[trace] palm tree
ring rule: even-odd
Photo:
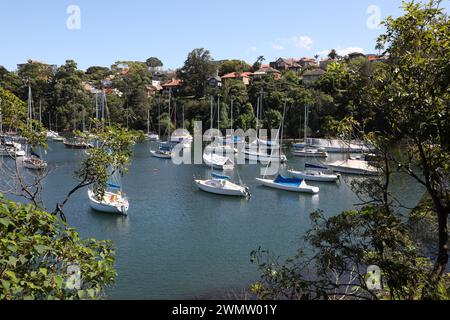
[[[337,51],[334,49],[332,49],[328,55],[329,58],[333,60],[339,59],[337,58],[339,57]]]

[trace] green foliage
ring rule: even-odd
[[[206,82],[209,77],[213,75],[215,71],[215,67],[211,56],[209,51],[202,48],[198,48],[189,53],[184,65],[177,73],[179,78],[184,81],[184,85],[183,83],[185,93],[189,95],[193,95],[198,98],[205,96]]]
[[[113,267],[114,263],[114,251],[111,241],[81,240],[79,234],[53,215],[30,206],[26,206],[14,203],[0,197],[0,300],[62,300],[99,299],[103,297],[105,287],[113,284],[116,274]],[[81,287],[77,287],[70,283],[70,266],[77,266],[81,273]]]
[[[220,64],[219,71],[219,75],[222,76],[229,73],[236,72],[243,72],[250,71],[251,67],[251,66],[246,63],[245,61],[239,60],[226,60]]]

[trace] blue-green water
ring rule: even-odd
[[[250,261],[250,252],[260,246],[286,258],[296,253],[300,238],[310,226],[309,214],[318,209],[323,210],[327,216],[335,215],[359,202],[344,180],[339,184],[309,184],[321,186],[320,194],[314,196],[297,194],[269,189],[258,185],[255,180],[261,170],[259,165],[238,167],[243,181],[250,187],[253,196],[250,201],[216,196],[201,192],[194,186],[193,176],[206,176],[210,170],[206,167],[189,165],[175,166],[169,161],[152,158],[149,152],[150,144],[140,144],[135,147],[132,165],[123,183],[131,205],[128,218],[94,212],[90,209],[85,189],[75,195],[65,209],[70,224],[78,229],[82,236],[113,240],[116,245],[118,278],[114,287],[108,290],[108,297],[114,299],[164,299],[193,298],[220,294],[239,290],[258,278],[258,270]],[[51,210],[57,201],[61,200],[74,184],[73,173],[78,167],[82,158],[82,151],[64,149],[63,144],[51,142],[46,157],[51,171],[44,185],[44,201]],[[414,205],[422,193],[407,177],[398,176],[393,182],[394,188],[406,205]],[[303,168],[303,159],[290,157],[287,167],[299,169]],[[343,156],[334,154],[329,160],[335,160]]]

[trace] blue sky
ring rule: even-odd
[[[369,10],[374,5],[378,7],[383,18],[389,15],[399,16],[401,0],[349,0],[341,1],[319,0],[310,1],[298,0],[231,0],[227,1],[205,0],[173,0],[169,1],[137,0],[122,1],[93,0],[42,0],[38,1],[20,0],[1,0],[0,5],[0,64],[11,70],[16,69],[16,65],[30,58],[58,65],[63,64],[66,59],[74,59],[82,70],[93,65],[109,66],[117,60],[144,60],[151,56],[158,56],[168,68],[176,68],[182,65],[189,51],[198,47],[208,48],[216,60],[228,58],[242,59],[252,63],[262,54],[268,61],[280,57],[294,57],[313,56],[318,53],[324,54],[332,48],[344,51],[359,48],[368,53],[374,51],[375,39],[383,30],[367,27],[375,11]],[[65,11],[72,4],[81,8],[81,29],[69,30],[65,24],[69,16]]]

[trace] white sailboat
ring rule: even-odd
[[[35,153],[34,152],[31,147],[30,153],[29,155],[25,155],[23,158],[23,166],[28,169],[33,170],[43,170],[47,168],[48,164],[43,160],[42,160],[40,156]],[[30,130],[33,130],[33,126],[32,122],[33,116],[33,104],[31,86],[29,83],[28,90],[29,88],[28,97],[28,126]],[[27,150],[28,152],[28,148],[27,146]]]
[[[112,190],[106,191],[102,198],[96,195],[92,189],[88,189],[88,196],[90,201],[90,205],[93,210],[105,213],[109,213],[118,214],[128,215],[129,206],[129,202],[126,196],[120,191]]]
[[[230,196],[234,196],[250,198],[251,196],[249,189],[246,187],[230,182],[230,177],[220,175],[213,173],[212,175],[212,179],[206,180],[194,180],[199,189],[206,192],[219,195]]]
[[[317,187],[313,186],[309,186],[303,179],[291,178],[284,177],[284,176],[280,174],[274,179],[266,179],[265,174],[263,178],[257,178],[256,180],[263,185],[271,188],[281,190],[302,193],[317,194],[321,190]],[[281,144],[282,146],[283,138],[284,120],[286,113],[286,101],[285,103],[282,121],[278,134],[279,136],[281,131]]]
[[[128,215],[129,203],[128,199],[122,189],[122,185],[120,180],[120,173],[114,171],[110,176],[105,192],[102,197],[96,194],[94,190],[90,188],[88,190],[88,196],[91,208],[96,211],[107,213],[121,214]],[[105,121],[106,94],[103,91],[102,98],[102,104],[101,115],[98,111],[98,105],[96,111],[97,119],[102,121],[102,125],[104,125]]]
[[[349,159],[342,161],[338,161],[331,163],[326,164],[327,167],[333,171],[347,174],[364,175],[379,175],[380,171],[374,166],[370,165],[368,161],[360,159],[349,158]]]
[[[233,170],[235,166],[234,161],[227,157],[215,153],[213,149],[209,152],[205,151],[203,155],[203,160],[205,164],[206,165],[215,169],[222,170]]]
[[[233,170],[235,166],[234,159],[227,156],[226,150],[218,148],[221,145],[211,145],[206,147],[203,154],[203,160],[204,164],[215,169],[222,170]],[[218,98],[218,130],[220,130],[220,98]],[[214,102],[211,98],[211,132],[213,128],[213,106]],[[233,157],[234,155],[234,149],[233,151]]]
[[[170,143],[164,142],[163,143],[159,143],[159,146],[157,150],[150,150],[151,155],[156,158],[165,159],[172,159],[173,154],[172,151],[172,146]]]
[[[305,180],[293,178],[287,178],[281,175],[280,175],[275,179],[265,179],[257,178],[256,180],[260,182],[263,185],[268,187],[286,191],[296,192],[303,193],[316,194],[320,191],[319,187],[311,186],[306,184]]]
[[[280,146],[277,142],[271,141],[267,141],[259,138],[259,132],[260,114],[262,110],[262,92],[260,98],[259,96],[257,102],[256,129],[258,132],[258,136],[256,140],[245,146],[243,152],[246,160],[253,162],[259,162],[264,165],[269,164],[275,162],[283,163],[287,162],[287,158],[282,152],[282,142]],[[280,134],[281,127],[278,131],[278,137]],[[284,118],[281,123],[284,124]]]
[[[301,171],[289,170],[287,171],[290,176],[296,178],[301,179],[306,181],[325,182],[336,182],[339,180],[340,176],[336,174],[323,172],[324,171],[308,169],[307,170]]]
[[[306,145],[306,143],[301,143],[299,144],[293,144],[294,149],[292,153],[293,153],[294,156],[303,157],[323,158],[327,158],[328,154],[325,149],[321,148],[313,148]],[[304,141],[306,142],[308,141],[307,134],[308,123],[309,113],[309,109],[307,105],[305,105],[304,124]]]

